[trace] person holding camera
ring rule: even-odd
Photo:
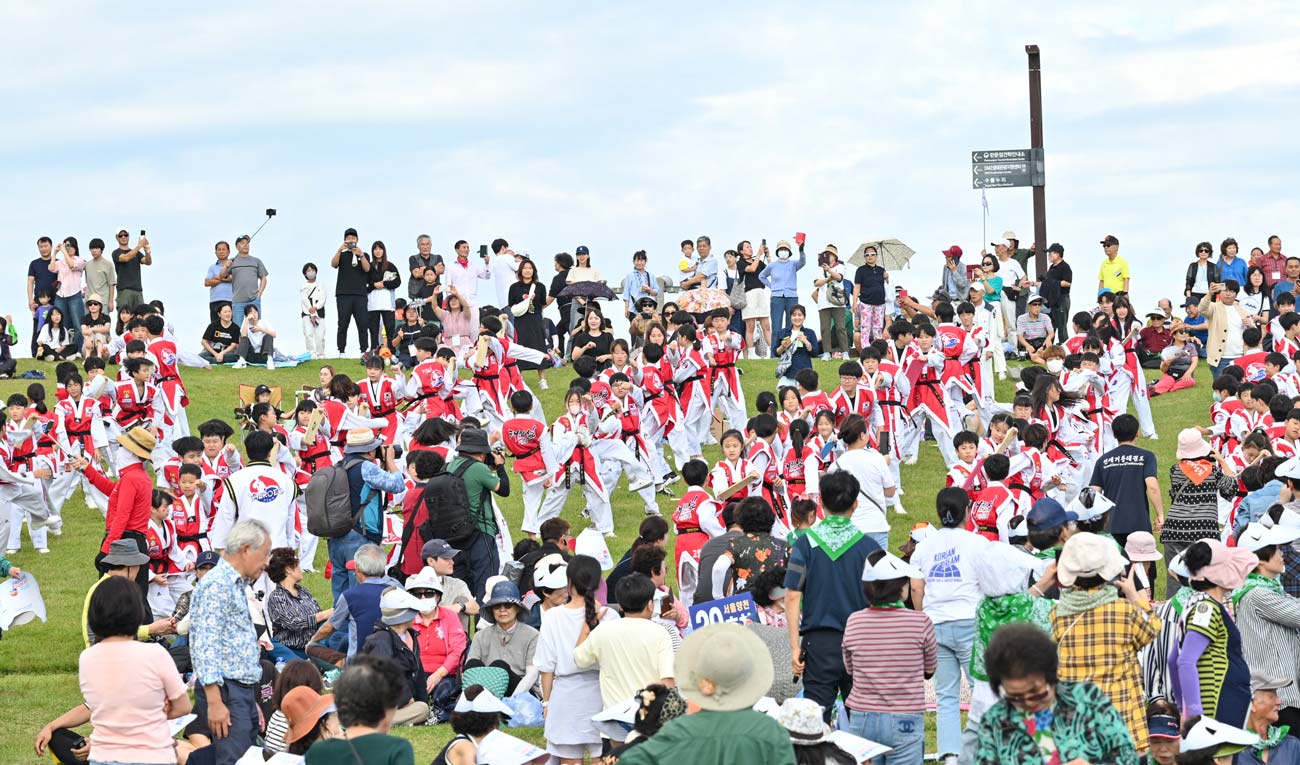
[[[651,325],[663,322],[656,311],[657,303],[655,297],[645,296],[636,301],[637,312],[631,315],[629,326],[629,336],[631,340],[632,350],[639,349],[645,345],[645,335]]]
[[[369,317],[367,304],[368,280],[371,263],[369,256],[357,246],[359,237],[355,228],[347,228],[344,233],[344,240],[331,259],[330,266],[338,271],[335,289],[335,298],[337,313],[337,350],[341,358],[346,352],[349,322],[356,327],[360,352],[364,353],[368,348]]]
[[[140,230],[140,236],[135,247],[129,250],[129,233],[125,227],[119,226],[116,232],[116,239],[118,246],[110,255],[115,268],[118,292],[117,307],[133,309],[144,303],[141,273],[141,266],[152,266],[152,257],[150,245],[144,230]]]
[[[236,369],[246,368],[249,363],[264,363],[268,371],[275,369],[274,350],[274,340],[277,336],[276,331],[267,323],[261,320],[257,305],[247,304],[244,309],[244,318],[240,331],[240,338],[237,351],[238,359],[232,367]]]

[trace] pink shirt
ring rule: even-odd
[[[98,643],[82,651],[79,663],[80,690],[91,713],[91,758],[96,761],[143,763],[176,763],[176,754],[164,707],[165,700],[185,695],[186,687],[167,651],[158,644],[111,640]]]
[[[52,261],[59,285],[56,293],[58,297],[68,297],[81,294],[84,287],[84,273],[85,265],[83,259],[79,257],[74,257],[70,259],[66,256],[60,256],[57,261]]]

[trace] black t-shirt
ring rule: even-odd
[[[874,266],[863,265],[858,268],[854,277],[854,283],[859,286],[859,297],[862,302],[869,305],[883,305],[885,301],[885,269],[880,266]]]
[[[757,268],[751,273],[745,271],[751,264],[755,262],[755,258],[747,259],[741,258],[738,262],[738,270],[744,284],[744,289],[746,292],[766,287],[758,276],[764,268],[764,264],[760,260]]]
[[[1112,534],[1127,534],[1136,531],[1151,531],[1152,527],[1146,491],[1145,478],[1157,476],[1157,461],[1154,453],[1131,445],[1121,445],[1102,455],[1095,463],[1090,485],[1100,487],[1105,497],[1115,503],[1115,507],[1109,512],[1108,529]]]
[[[556,302],[562,320],[561,327],[565,330],[569,329],[570,312],[573,299],[568,297],[559,297],[559,293],[566,287],[567,274],[567,270],[558,272],[553,279],[550,288],[549,295],[556,297]]]
[[[144,255],[143,249],[128,261],[120,261],[120,256],[127,253],[131,250],[118,248],[112,252],[111,257],[115,267],[118,291],[126,290],[143,291],[141,275],[141,261]]]
[[[363,296],[367,294],[368,273],[359,266],[353,251],[344,251],[340,256],[335,291],[336,296]]]
[[[111,326],[111,321],[107,315],[101,314],[97,319],[88,314],[82,318],[81,324],[86,327]]]
[[[613,339],[613,334],[607,331],[602,332],[598,335],[593,335],[584,329],[573,337],[572,349],[583,348],[588,342],[595,342],[595,347],[590,350],[584,351],[584,356],[589,356],[595,360],[598,356],[610,355]]]
[[[419,283],[423,277],[416,278],[413,273],[416,268],[430,268],[439,263],[443,263],[443,259],[441,255],[431,253],[427,258],[417,253],[413,255],[409,256],[408,263],[409,269],[412,275],[408,282],[408,297],[413,298],[418,297],[417,292]]]
[[[239,334],[239,326],[232,322],[229,326],[224,326],[218,321],[209,324],[203,335],[203,339],[211,346],[214,351],[219,352],[228,347],[235,345]]]
[[[1067,297],[1070,293],[1070,287],[1061,286],[1061,282],[1073,282],[1072,269],[1066,261],[1061,262],[1050,266],[1043,280],[1045,290],[1049,283],[1059,291],[1059,295]]]
[[[49,266],[52,261],[44,259],[38,257],[31,262],[29,266],[28,276],[34,278],[33,289],[33,298],[44,290],[54,294],[57,274],[49,270]]]

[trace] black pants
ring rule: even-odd
[[[353,323],[356,328],[360,348],[363,353],[367,348],[368,331],[369,321],[366,296],[362,295],[336,295],[336,302],[338,327],[337,332],[337,348],[340,353],[346,352],[348,329],[349,323]]]
[[[1278,725],[1287,725],[1291,728],[1289,735],[1300,738],[1300,708],[1294,707],[1283,707],[1279,712]]]
[[[474,537],[460,554],[456,556],[452,575],[465,582],[477,600],[482,602],[485,593],[486,579],[500,573],[500,558],[495,539],[482,532],[477,532]]]
[[[803,683],[805,697],[814,700],[823,707],[825,720],[830,722],[837,694],[848,698],[852,684],[852,677],[845,670],[842,650],[843,632],[831,629],[816,629],[804,633],[801,638],[802,659],[805,664]]]
[[[264,336],[259,346],[255,351],[249,338],[245,336],[240,338],[237,350],[237,355],[248,363],[263,364],[274,353],[273,340],[270,336]]]
[[[508,682],[506,696],[513,696],[523,676],[514,672],[507,663],[503,660],[498,659],[490,664],[484,664],[480,659],[471,659],[465,663],[464,668],[466,670],[477,667],[491,667],[498,668],[506,672],[508,676]]]
[[[383,344],[381,337],[381,326],[389,343],[394,339],[396,332],[394,311],[368,311],[369,343],[369,349],[377,351]]]
[[[1071,333],[1071,303],[1069,295],[1061,295],[1056,304],[1051,307],[1050,316],[1058,338],[1058,343],[1064,343]]]
[[[138,569],[135,581],[140,588],[145,601],[146,623],[151,622],[151,611],[147,604],[148,587],[150,572],[147,565],[141,565]],[[139,551],[148,554],[148,546],[145,535],[139,531],[127,530],[122,533],[122,538],[132,539],[136,544]],[[95,557],[95,566],[99,574],[107,573],[108,569],[101,561],[107,555],[101,551]]]

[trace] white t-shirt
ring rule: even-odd
[[[844,453],[834,462],[827,472],[845,471],[854,475],[861,486],[857,506],[851,518],[854,524],[864,533],[889,532],[890,528],[885,512],[888,501],[884,491],[895,486],[894,480],[886,459],[874,449],[856,449]]]
[[[1026,275],[1025,271],[1014,258],[1009,257],[1005,260],[999,260],[999,271],[996,273],[1003,278],[1004,287],[1015,287]]]
[[[263,340],[267,335],[266,330],[273,330],[273,327],[264,319],[259,318],[257,325],[257,329],[254,329],[250,326],[247,336],[254,351],[260,351],[261,345]]]
[[[518,263],[515,258],[504,253],[500,255],[493,256],[489,264],[495,284],[497,299],[496,307],[504,310],[507,306],[508,295],[510,287],[516,280],[516,275],[518,267]]]
[[[975,533],[958,528],[939,528],[917,544],[910,562],[925,574],[924,611],[935,624],[959,620],[974,620],[981,597],[973,567],[973,560],[990,541]]]
[[[1221,358],[1234,359],[1241,356],[1244,350],[1243,337],[1243,322],[1240,314],[1235,305],[1222,308],[1228,324],[1228,330],[1222,351]]]

